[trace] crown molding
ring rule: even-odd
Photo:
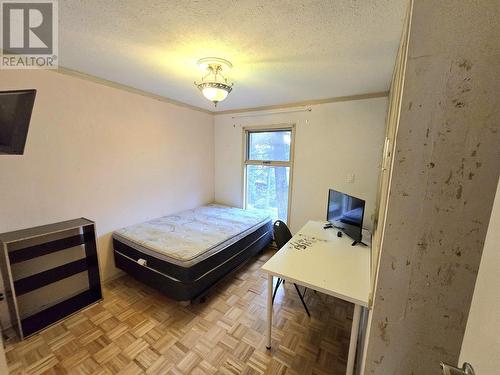
[[[63,74],[72,76],[110,87],[121,90],[136,94],[160,101],[197,111],[208,114],[214,114],[214,112],[200,107],[195,106],[173,99],[138,89],[133,87],[108,80],[92,75],[68,68],[59,66],[58,69],[49,69],[49,71]]]
[[[300,107],[314,105],[333,103],[340,102],[360,100],[370,99],[374,98],[389,97],[389,91],[384,91],[382,92],[378,92],[354,95],[334,97],[322,99],[310,100],[305,101],[273,105],[231,110],[217,111],[213,112],[214,115],[219,115],[234,114],[248,112],[254,112],[268,110],[274,110],[288,108]]]
[[[53,69],[47,70],[54,72],[72,76],[89,81],[143,96],[167,103],[175,105],[208,114],[217,115],[235,114],[239,113],[263,111],[298,107],[331,103],[370,99],[375,98],[388,97],[389,93],[388,91],[361,94],[345,96],[334,97],[322,99],[311,100],[273,105],[237,109],[218,111],[212,111],[163,96],[155,94],[102,78],[65,67],[59,66],[58,69]]]

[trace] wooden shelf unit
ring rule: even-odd
[[[21,340],[28,337],[72,314],[92,304],[102,300],[102,295],[96,244],[95,222],[84,218],[71,220],[37,227],[0,234],[0,242],[3,252],[0,257],[0,263],[12,325],[16,326]],[[85,285],[70,292],[64,290],[61,296],[57,296],[57,286],[50,290],[52,300],[35,309],[24,307],[19,298],[30,298],[29,293],[35,293],[40,290],[86,271]],[[51,261],[59,263],[67,257],[71,260],[56,266],[47,265],[47,258],[54,253],[58,253],[56,258],[52,257]],[[23,270],[23,264],[31,264]],[[66,282],[65,289],[72,282]],[[80,253],[80,257],[73,259]]]

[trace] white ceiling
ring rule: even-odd
[[[195,62],[200,58],[210,56],[222,57],[231,61],[235,67],[231,73],[236,85],[226,101],[220,103],[216,110],[237,109],[383,91],[388,90],[401,33],[407,0],[310,0],[294,1],[278,0],[248,1],[239,0],[172,1],[150,0],[59,0],[59,64],[64,67],[206,109],[214,110],[213,104],[204,99],[192,82],[202,75]]]

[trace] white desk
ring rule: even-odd
[[[352,325],[346,375],[351,375],[353,371],[361,311],[361,307],[368,307],[369,303],[370,283],[370,265],[371,247],[361,245],[351,246],[353,240],[346,235],[337,238],[337,229],[323,229],[325,222],[309,221],[290,241],[262,266],[262,270],[268,274],[267,333],[267,348],[271,348],[272,308],[273,276],[316,290],[352,303],[355,305]],[[305,249],[297,249],[292,245],[302,240],[308,240],[311,244]]]

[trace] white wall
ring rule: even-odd
[[[310,219],[325,220],[328,189],[333,188],[357,196],[366,200],[365,226],[371,229],[372,225],[385,129],[385,120],[387,108],[387,97],[325,104],[312,106],[313,111],[240,118],[233,118],[231,114],[215,116],[215,198],[218,202],[241,207],[243,203],[242,178],[243,146],[243,127],[278,124],[296,124],[295,155],[293,177],[290,224],[291,230],[295,232]],[[350,173],[355,173],[355,183],[346,183],[346,176]]]
[[[196,111],[67,75],[44,71],[0,71],[0,90],[30,88],[38,89],[24,156],[0,155],[0,232],[4,232],[83,216],[96,221],[99,243],[100,268],[104,279],[112,277],[117,273],[112,257],[111,232],[121,227],[209,202],[214,198],[214,174],[213,115]]]
[[[470,362],[477,374],[493,374],[498,373],[500,366],[500,295],[497,290],[500,283],[500,182],[499,182],[489,224],[473,297],[461,350],[459,363]]]

